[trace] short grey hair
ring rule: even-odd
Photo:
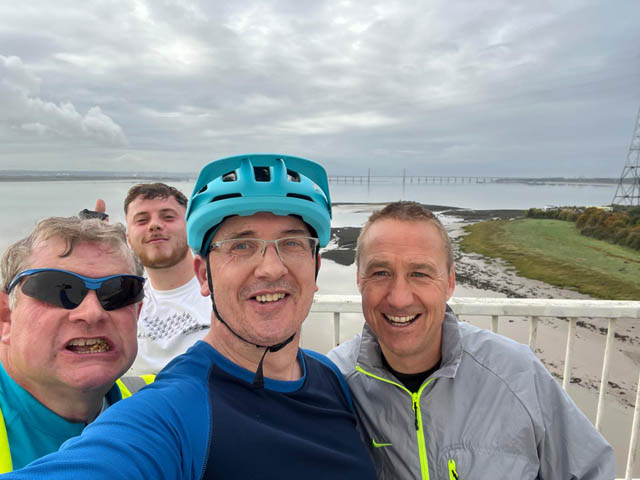
[[[0,286],[2,291],[6,292],[10,283],[17,274],[29,268],[32,254],[39,244],[51,238],[61,238],[66,244],[66,249],[58,256],[65,257],[71,254],[75,245],[80,242],[104,244],[121,253],[135,274],[142,276],[144,272],[143,267],[138,258],[128,246],[125,227],[120,223],[111,224],[98,219],[82,219],[78,217],[49,217],[38,222],[32,232],[26,237],[10,245],[5,251],[0,262]],[[9,297],[9,305],[11,309],[15,308],[16,294],[17,289],[13,289]]]
[[[451,243],[448,233],[440,221],[431,210],[419,203],[411,201],[397,201],[389,204],[382,209],[373,212],[370,216],[361,230],[357,239],[356,254],[356,265],[359,265],[359,261],[363,239],[371,226],[377,222],[386,219],[392,219],[401,221],[414,222],[424,221],[433,225],[438,231],[443,241],[445,252],[448,272],[452,268],[454,261]]]

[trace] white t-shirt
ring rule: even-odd
[[[162,291],[153,289],[149,280],[145,283],[145,296],[138,323],[138,353],[135,361],[127,375],[139,375],[157,373],[175,357],[183,353],[197,341],[203,338],[209,330],[210,326],[212,309],[211,298],[200,295],[200,284],[194,276],[189,282],[175,289]]]

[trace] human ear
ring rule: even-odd
[[[453,294],[453,293],[455,289],[455,265],[452,265],[449,272],[448,279],[447,296],[447,300],[449,300]]]
[[[321,265],[321,257],[319,253],[318,253],[316,261],[316,279],[315,290],[313,291],[317,292],[319,289],[318,285],[317,284],[317,278]]]
[[[207,273],[206,260],[199,255],[194,255],[194,271],[197,278],[200,284],[201,296],[210,296],[210,291],[207,278]]]
[[[362,286],[360,278],[359,266],[357,264],[356,269],[356,281],[357,287],[359,292],[362,293]]]
[[[9,295],[4,292],[0,292],[0,340],[2,343],[9,344],[10,333],[11,325],[11,312],[9,306]]]

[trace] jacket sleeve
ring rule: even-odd
[[[128,399],[122,400],[108,409],[83,431],[82,435],[69,440],[58,451],[41,458],[22,469],[4,475],[5,480],[20,479],[114,480],[179,479],[201,478],[208,435],[206,400],[194,401],[193,396],[183,395],[181,400],[151,386]]]
[[[538,454],[540,462],[540,479],[545,480],[557,479],[594,480],[612,480],[615,475],[615,461],[613,449],[588,419],[577,407],[568,395],[537,358],[534,364],[535,387],[537,396],[538,408],[541,413],[542,428],[538,440]]]

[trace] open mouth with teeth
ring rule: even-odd
[[[391,315],[383,314],[384,318],[391,324],[395,326],[406,326],[414,322],[420,315],[420,314],[411,315],[407,316],[395,316]]]
[[[280,293],[266,294],[258,295],[254,297],[257,301],[261,303],[265,303],[276,302],[286,297],[286,293],[278,292]]]
[[[67,345],[66,348],[75,353],[88,354],[103,353],[109,351],[111,348],[110,344],[104,339],[100,338],[79,338],[71,340]]]

